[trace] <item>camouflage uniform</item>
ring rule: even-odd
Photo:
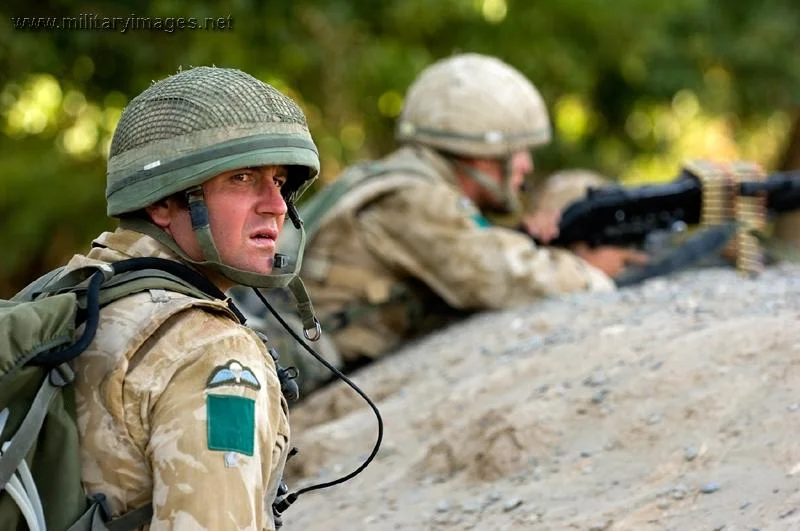
[[[112,517],[153,503],[152,529],[276,529],[273,506],[289,449],[288,409],[272,356],[262,338],[240,323],[225,299],[204,300],[161,289],[150,289],[120,299],[103,308],[95,339],[78,361],[75,394],[82,456],[82,477],[86,493],[105,495]],[[100,236],[86,256],[74,256],[66,271],[91,263],[110,263],[133,257],[152,257],[174,260],[193,268],[220,289],[235,285],[263,288],[297,286],[296,272],[274,263],[271,274],[242,270],[222,261],[212,233],[204,183],[217,176],[245,168],[285,166],[287,179],[277,188],[268,188],[269,202],[285,204],[294,225],[302,227],[292,204],[319,172],[319,158],[303,114],[295,102],[268,85],[238,70],[201,67],[180,72],[152,85],[128,104],[116,127],[109,155],[106,197],[108,215],[120,218],[120,229]],[[189,253],[148,215],[146,208],[157,203],[187,211],[191,232],[200,250]],[[258,211],[259,217],[284,215]]]
[[[152,290],[115,301],[102,311],[96,339],[77,361],[75,389],[85,491],[105,494],[113,514],[121,514],[152,501],[154,512],[151,529],[274,529],[271,507],[286,458],[290,433],[285,400],[282,396],[275,366],[264,344],[253,331],[239,324],[222,301],[205,301],[166,291]],[[68,270],[99,261],[109,263],[132,257],[157,257],[177,260],[176,256],[150,237],[132,231],[120,230],[100,235],[88,256],[76,256],[68,265]],[[252,404],[255,434],[248,432],[247,418],[238,426],[244,449],[211,448],[209,421],[209,397],[236,397]],[[212,384],[214,373],[235,363],[252,372],[253,379],[230,380],[221,385]]]

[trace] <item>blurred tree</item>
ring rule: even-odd
[[[786,145],[779,163],[778,169],[786,171],[800,169],[800,109],[794,112],[795,117],[785,145]]]
[[[274,0],[115,2],[48,0],[35,4],[12,0],[0,7],[0,148],[4,164],[0,179],[0,296],[9,295],[74,252],[83,251],[90,238],[114,224],[104,217],[104,164],[113,128],[127,101],[154,81],[182,68],[210,64],[240,68],[271,83],[302,102],[323,159],[322,181],[335,178],[344,164],[385,153],[393,147],[393,128],[406,88],[420,70],[434,60],[456,52],[473,51],[497,55],[520,69],[542,90],[555,126],[554,144],[535,152],[538,176],[563,167],[587,166],[630,182],[672,179],[681,160],[689,157],[752,158],[771,168],[798,160],[797,119],[800,106],[800,59],[796,53],[796,28],[800,26],[800,6],[789,0],[734,5],[722,0],[678,0],[674,2],[574,0],[547,3],[512,0],[387,0],[379,3],[366,0]],[[231,29],[194,30],[144,29],[144,17],[195,17],[202,26],[207,18],[231,20]],[[84,29],[35,31],[18,27],[21,17],[67,17],[84,22]],[[117,30],[85,29],[91,20],[99,26],[104,17],[119,17]]]

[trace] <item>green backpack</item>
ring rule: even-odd
[[[102,492],[85,494],[82,487],[78,434],[72,382],[75,376],[70,363],[89,346],[97,330],[100,309],[107,304],[131,294],[151,289],[164,289],[203,299],[225,299],[225,295],[198,273],[177,262],[155,258],[135,258],[108,265],[90,266],[60,276],[61,269],[55,270],[31,284],[10,300],[0,300],[0,529],[41,531],[130,530],[148,524],[152,516],[152,506],[148,505],[110,521]],[[83,332],[75,339],[80,324],[85,324]]]

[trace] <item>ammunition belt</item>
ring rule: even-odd
[[[739,182],[766,180],[766,174],[759,165],[749,162],[717,163],[700,160],[688,163],[687,168],[700,179],[702,186],[702,208],[700,224],[707,227],[733,220],[740,222],[736,234],[726,250],[736,257],[736,267],[742,274],[753,275],[760,273],[764,267],[764,251],[756,235],[764,231],[767,219],[766,198],[763,194],[758,196],[743,196],[739,194]]]

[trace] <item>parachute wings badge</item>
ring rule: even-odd
[[[208,379],[206,386],[208,388],[212,388],[229,385],[235,386],[239,385],[251,388],[255,390],[260,390],[261,386],[253,371],[248,367],[244,366],[236,360],[231,360],[225,365],[215,367]]]

